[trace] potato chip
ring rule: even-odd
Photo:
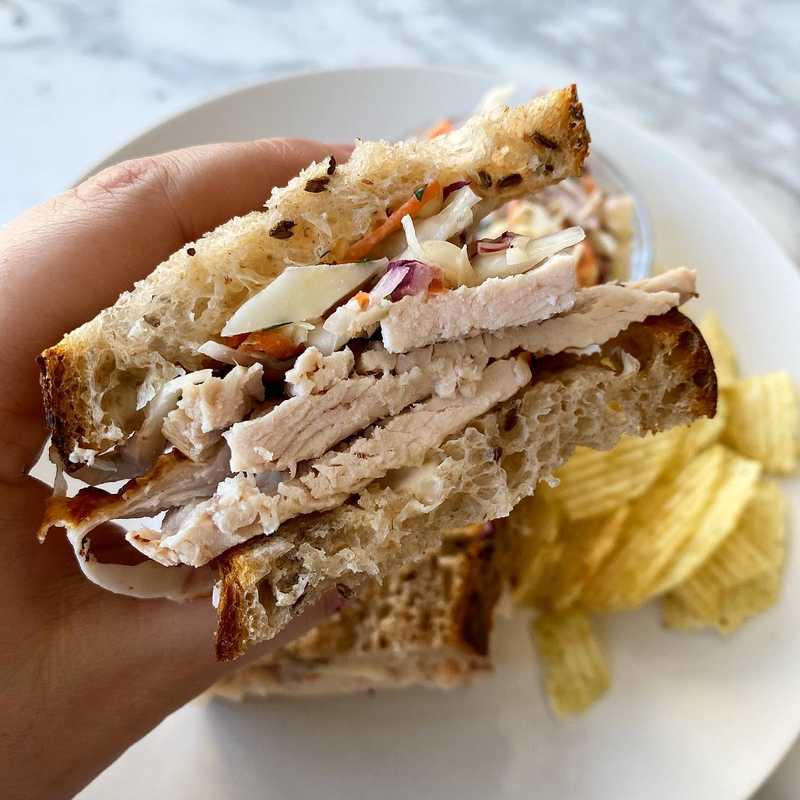
[[[676,630],[694,630],[707,627],[710,623],[708,618],[687,607],[680,596],[674,592],[663,596],[661,603],[662,621],[665,627]]]
[[[663,473],[671,476],[681,469],[697,454],[719,440],[724,432],[728,416],[727,402],[723,393],[719,393],[717,401],[717,407],[715,416],[711,418],[705,417],[700,418],[683,428],[684,434],[672,460]]]
[[[577,610],[541,614],[533,623],[533,636],[542,670],[544,687],[552,708],[558,716],[563,717],[582,712],[602,696],[610,687],[610,672],[606,657],[593,631],[590,617],[584,612]]]
[[[507,534],[512,542],[512,562],[509,577],[513,601],[518,604],[535,605],[543,584],[547,582],[552,571],[557,567],[561,554],[561,545],[558,541],[560,513],[551,493],[541,486],[536,494],[523,500],[505,522]]]
[[[699,569],[665,598],[664,621],[670,627],[691,627],[714,626],[726,631],[733,630],[760,610],[769,607],[777,596],[778,581],[785,556],[786,514],[785,500],[777,485],[771,482],[761,481],[743,512],[734,531]],[[765,581],[765,575],[774,579]]]
[[[607,690],[610,679],[607,661],[592,631],[591,613],[635,608],[661,594],[664,625],[685,630],[711,628],[727,635],[777,602],[785,553],[786,503],[777,485],[760,479],[763,470],[784,474],[794,470],[800,457],[800,410],[793,380],[785,373],[739,379],[737,358],[716,314],[710,313],[699,326],[713,355],[719,388],[716,417],[698,419],[692,425],[639,439],[626,437],[611,451],[601,452],[580,448],[557,474],[561,485],[540,493],[512,515],[510,525],[522,538],[513,582],[515,599],[540,611],[533,633],[551,706],[560,717],[584,710]]]
[[[696,529],[723,474],[728,456],[725,447],[714,445],[694,458],[679,475],[655,487],[646,495],[633,503],[618,549],[590,583],[584,592],[583,603],[587,608],[606,611],[637,607],[650,597],[660,576]]]
[[[774,482],[762,480],[758,483],[733,532],[703,565],[703,566],[678,588],[683,594],[693,584],[699,582],[712,583],[721,589],[727,588],[743,583],[764,573],[777,571],[783,562],[786,530],[786,502],[778,486]]]
[[[745,583],[727,590],[722,595],[717,627],[721,633],[729,634],[734,632],[750,619],[770,609],[777,601],[780,589],[780,576],[776,574],[766,574]]]
[[[548,589],[563,560],[564,554],[564,544],[559,540],[543,545],[528,563],[527,568],[522,580],[512,595],[512,600],[519,605],[523,605],[538,609],[544,609],[549,607],[549,599],[550,593]]]
[[[754,495],[762,466],[757,462],[727,451],[722,475],[695,529],[683,546],[675,555],[660,577],[654,591],[657,595],[668,591],[691,576],[711,555],[734,530],[745,507]]]
[[[715,311],[708,311],[698,326],[711,352],[714,363],[718,386],[722,389],[732,385],[739,374],[736,355],[728,336],[724,330],[718,315]]]
[[[577,603],[584,589],[614,550],[624,527],[629,511],[629,506],[622,506],[609,516],[563,523],[561,536],[563,550],[557,567],[542,590],[542,605],[556,610],[563,610]]]
[[[730,412],[723,439],[742,454],[760,461],[769,473],[788,474],[795,470],[797,463],[796,441],[800,432],[800,414],[795,386],[789,373],[782,372],[738,379],[729,391]]]
[[[610,513],[623,504],[644,494],[654,482],[678,449],[684,434],[683,429],[673,429],[664,433],[642,437],[624,437],[614,449],[604,452],[579,447],[571,458],[557,473],[560,483],[555,490],[555,495],[570,520],[579,520]]]
[[[723,634],[732,634],[750,619],[768,610],[777,602],[780,589],[780,575],[765,573],[744,583],[720,591],[717,597],[715,606],[711,609],[696,609],[687,605],[683,597],[675,593],[664,596],[662,608],[662,618],[666,627],[682,630],[693,630],[710,627],[714,627]]]

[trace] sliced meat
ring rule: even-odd
[[[678,293],[681,298],[681,304],[697,296],[696,289],[696,271],[686,267],[679,267],[649,278],[626,284],[629,288],[638,289],[652,293],[664,291]]]
[[[433,380],[435,394],[446,397],[453,396],[456,392],[469,393],[490,360],[507,357],[513,350],[521,349],[537,355],[550,355],[568,350],[600,345],[622,332],[632,323],[665,313],[693,295],[695,275],[693,271],[682,268],[630,285],[607,284],[579,290],[573,307],[567,313],[541,322],[510,328],[457,341],[440,343],[398,354],[389,352],[379,341],[374,343],[357,358],[356,371],[361,374],[397,374],[416,368],[424,370]]]
[[[212,497],[169,512],[165,517],[160,530],[142,529],[127,534],[126,539],[137,549],[159,563],[169,567],[181,563],[197,566],[204,565],[222,552],[262,532],[265,525],[259,520],[262,513],[270,513],[263,501],[264,495],[254,479],[240,474],[227,478],[220,483]]]
[[[81,538],[98,525],[116,519],[152,516],[168,508],[182,506],[196,499],[211,496],[222,479],[229,475],[230,453],[225,445],[218,447],[208,462],[195,463],[176,451],[161,455],[145,474],[126,483],[118,493],[111,493],[95,487],[84,488],[71,498],[53,496],[48,502],[44,518],[38,531],[39,538],[43,541],[51,527],[65,527],[67,533]]]
[[[449,436],[461,431],[473,419],[514,394],[531,380],[531,372],[525,361],[516,358],[496,362],[488,367],[473,396],[452,399],[434,398],[404,411],[383,425],[356,439],[340,451],[330,451],[307,467],[302,474],[278,484],[276,492],[261,488],[254,477],[238,475],[225,481],[213,497],[175,515],[162,532],[139,531],[131,543],[143,552],[163,564],[189,563],[198,566],[219,555],[231,546],[263,533],[273,533],[281,523],[291,518],[340,505],[353,493],[393,470],[422,464],[428,450],[437,447]]]
[[[442,397],[453,397],[458,392],[467,395],[472,394],[491,357],[491,349],[485,340],[493,338],[493,334],[485,334],[453,342],[444,342],[399,354],[388,352],[380,342],[375,342],[359,356],[355,370],[361,374],[379,373],[384,374],[401,374],[413,369],[422,369],[433,382],[433,393]],[[509,348],[502,356],[507,356],[513,348]]]
[[[436,295],[411,295],[391,305],[381,324],[382,340],[389,352],[404,352],[438,342],[456,340],[481,333],[543,320],[569,310],[575,302],[575,257],[570,255],[556,255],[541,266],[523,274],[502,278],[491,278],[475,287],[462,287]]]
[[[323,330],[332,337],[333,348],[337,349],[351,339],[369,337],[377,328],[381,320],[385,317],[392,305],[389,300],[383,299],[370,303],[367,308],[363,309],[355,298],[351,298],[348,302],[336,309],[323,323]]]
[[[296,360],[292,369],[288,370],[285,377],[288,393],[292,396],[304,396],[325,392],[337,383],[347,378],[354,366],[354,357],[352,352],[348,347],[324,357],[316,347],[308,347]]]
[[[679,293],[660,291],[652,293],[621,285],[605,284],[581,290],[578,300],[570,313],[550,319],[538,325],[527,326],[500,332],[489,343],[492,355],[520,348],[536,355],[548,355],[558,353],[570,348],[582,348],[606,342],[627,328],[631,323],[642,321],[649,316],[660,315],[679,305],[681,301]]]
[[[620,285],[604,285],[578,291],[574,307],[562,316],[457,341],[439,343],[400,354],[390,353],[379,343],[375,343],[358,358],[358,371],[362,373],[383,373],[383,378],[353,377],[337,383],[324,394],[293,398],[283,402],[269,413],[257,419],[238,423],[225,436],[232,452],[231,471],[295,470],[299,462],[322,456],[331,447],[381,418],[396,414],[404,407],[433,394],[443,397],[473,394],[490,360],[502,358],[519,349],[542,355],[599,345],[618,334],[633,322],[664,313],[680,303],[679,293],[659,291],[653,293]],[[689,290],[693,287],[682,272],[675,272],[674,279],[660,278],[651,285],[668,287],[677,284]]]
[[[253,408],[255,404],[264,400],[264,390],[262,382],[263,368],[261,364],[254,364],[248,367],[236,365],[222,378],[210,376],[201,382],[186,386],[176,408],[167,415],[162,427],[164,437],[193,461],[202,461],[211,448],[220,441],[222,430],[243,419]]]
[[[417,367],[399,375],[387,375],[379,379],[368,375],[341,380],[324,393],[286,399],[268,413],[255,419],[237,423],[224,435],[231,451],[231,470],[255,472],[290,470],[293,474],[299,462],[321,456],[336,444],[380,419],[398,414],[403,408],[430,395],[432,391],[432,382],[429,376]]]
[[[89,565],[83,538],[92,528],[110,519],[149,516],[163,510],[184,506],[181,510],[168,512],[162,532],[139,530],[129,541],[162,564],[201,563],[256,532],[273,532],[283,520],[342,504],[354,491],[394,470],[420,463],[428,449],[438,446],[448,436],[463,429],[472,419],[511,395],[529,380],[529,369],[517,360],[498,361],[486,368],[487,360],[502,357],[519,348],[543,355],[600,344],[626,328],[630,323],[664,313],[694,292],[694,273],[689,270],[675,270],[632,286],[604,285],[579,291],[571,312],[537,324],[522,326],[457,342],[443,343],[397,355],[375,345],[358,359],[357,370],[384,373],[384,377],[422,373],[441,395],[404,411],[337,451],[330,451],[307,466],[294,479],[272,471],[228,481],[230,456],[227,446],[217,447],[207,463],[194,463],[177,452],[162,455],[145,475],[126,484],[118,495],[88,487],[73,498],[53,497],[39,532],[42,539],[51,526],[64,526],[77,552],[84,552],[83,565]],[[458,383],[462,389],[453,399],[447,393]],[[286,402],[322,398],[326,395],[311,395]]]
[[[152,467],[157,457],[164,452],[166,442],[162,430],[163,423],[169,413],[175,409],[182,393],[191,385],[204,382],[212,377],[212,370],[206,369],[179,376],[167,382],[147,404],[144,410],[144,417],[138,429],[132,436],[109,453],[93,458],[90,464],[72,472],[73,476],[91,485],[99,484],[136,477]]]

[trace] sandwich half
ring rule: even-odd
[[[608,448],[623,434],[642,434],[715,413],[716,383],[709,351],[695,327],[675,309],[695,293],[694,272],[680,268],[642,283],[577,288],[575,247],[584,234],[576,227],[537,240],[507,232],[491,239],[481,236],[480,220],[499,205],[580,172],[590,141],[573,86],[515,108],[499,108],[432,142],[359,143],[347,164],[314,163],[268,200],[266,210],[233,220],[175,254],[106,310],[41,355],[42,383],[56,463],[90,485],[73,496],[54,495],[41,528],[64,527],[84,574],[107,589],[135,596],[182,598],[211,591],[218,610],[217,654],[222,659],[236,658],[249,644],[272,636],[336,583],[356,588],[439,547],[442,530],[503,517],[579,445]],[[100,563],[91,550],[91,530],[109,519],[145,519],[126,532],[124,541],[143,558],[139,564]],[[97,486],[122,478],[129,481],[115,492]]]
[[[413,565],[406,566],[381,581],[373,579],[334,617],[258,664],[228,676],[214,687],[213,692],[230,699],[279,695],[322,695],[417,686],[448,688],[464,684],[491,669],[490,642],[494,611],[504,586],[508,551],[494,525],[488,523],[445,532],[441,548]]]

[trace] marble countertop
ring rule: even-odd
[[[674,147],[712,172],[771,231],[794,260],[800,262],[800,72],[800,5],[794,0],[729,0],[719,3],[665,0],[587,3],[573,0],[552,3],[512,0],[500,4],[465,0],[407,0],[396,2],[306,0],[302,3],[269,4],[255,0],[91,0],[0,0],[0,94],[4,102],[4,124],[0,126],[0,224],[73,182],[86,169],[135,134],[204,98],[249,83],[307,69],[382,64],[437,64],[528,75],[526,64],[545,59],[575,75],[586,97],[668,139]],[[760,800],[795,797],[800,783],[800,754],[795,754],[759,795]]]

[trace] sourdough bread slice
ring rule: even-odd
[[[589,137],[574,85],[514,108],[503,108],[471,119],[458,131],[429,141],[359,142],[347,164],[313,163],[284,188],[273,190],[264,210],[233,219],[173,255],[110,307],[39,356],[45,410],[54,445],[67,468],[74,468],[125,439],[141,422],[141,408],[179,369],[193,370],[202,366],[198,346],[217,335],[238,305],[276,278],[287,262],[315,265],[360,238],[422,184],[437,179],[444,185],[467,178],[489,207],[579,174],[588,151]]]
[[[446,532],[441,549],[417,563],[404,567],[381,582],[373,579],[337,615],[259,664],[229,676],[214,687],[214,693],[237,700],[250,696],[338,694],[376,689],[401,688],[413,685],[448,688],[469,682],[473,677],[491,668],[489,645],[494,612],[503,584],[507,549],[492,523]]]
[[[535,360],[531,383],[433,450],[420,467],[397,471],[375,482],[333,511],[305,515],[282,525],[274,535],[255,538],[219,557],[220,579],[215,592],[218,611],[217,654],[223,661],[239,657],[251,643],[270,638],[337,582],[356,589],[366,578],[389,574],[439,546],[443,530],[505,517],[523,497],[532,494],[539,480],[549,478],[579,445],[610,450],[623,434],[636,435],[665,429],[715,414],[717,389],[712,357],[698,329],[677,310],[633,324],[591,356],[564,353]]]

